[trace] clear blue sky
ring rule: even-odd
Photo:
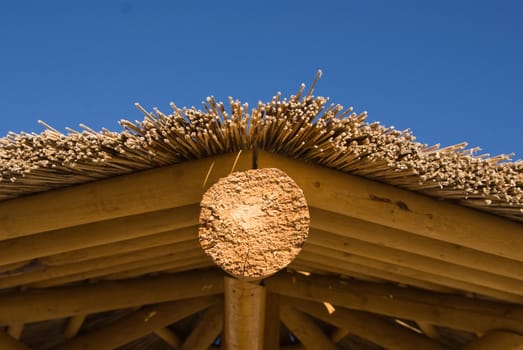
[[[40,1],[6,1],[0,1],[0,136],[10,131],[42,131],[36,120],[41,119],[62,130],[67,126],[75,128],[82,122],[97,130],[103,127],[119,131],[118,119],[143,119],[133,105],[136,100],[149,110],[155,106],[168,113],[170,100],[181,106],[197,106],[209,94],[225,101],[229,95],[254,104],[258,99],[267,100],[278,91],[288,94],[295,92],[301,82],[309,83],[319,67],[325,72],[315,94],[331,97],[333,102],[369,112],[369,119],[402,129],[411,127],[420,142],[447,145],[465,141],[492,154],[516,152],[516,158],[523,158],[523,0],[464,1],[389,1],[210,1],[206,2],[138,0]]]

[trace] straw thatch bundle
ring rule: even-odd
[[[467,143],[441,148],[437,145],[429,146],[417,142],[409,130],[401,131],[375,123],[366,123],[366,113],[357,114],[339,105],[329,104],[327,98],[312,96],[315,81],[307,93],[303,84],[298,93],[287,99],[278,94],[268,103],[260,103],[249,111],[248,105],[230,98],[228,108],[210,96],[203,104],[203,111],[193,107],[181,109],[172,104],[173,114],[166,115],[156,109],[150,113],[136,103],[145,116],[144,121],[121,120],[122,132],[112,132],[106,129],[96,132],[81,124],[82,131],[68,130],[69,134],[63,134],[42,122],[46,129],[42,134],[10,133],[0,140],[0,200],[145,169],[206,157],[212,155],[249,149],[261,149],[304,160],[436,197],[458,201],[462,204],[518,220],[523,222],[523,161],[509,162],[510,156],[475,155],[478,149],[467,149]]]

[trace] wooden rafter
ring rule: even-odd
[[[28,347],[16,339],[0,330],[0,348],[4,350],[30,350],[29,347]]]
[[[98,246],[172,230],[193,226],[198,224],[199,205],[190,205],[173,209],[162,210],[144,214],[97,222],[56,230],[19,238],[0,241],[0,249],[3,253],[0,257],[0,264],[5,264],[22,261]],[[68,210],[63,210],[65,214]]]
[[[442,292],[452,292],[456,290],[451,288],[442,286],[435,283],[417,279],[394,272],[388,271],[384,271],[378,268],[363,265],[354,263],[346,263],[346,262],[330,258],[325,258],[325,256],[312,253],[305,251],[303,251],[295,262],[303,266],[308,266],[312,268],[321,269],[326,273],[339,273],[337,274],[352,276],[352,272],[382,279],[386,281],[408,285],[430,290]]]
[[[213,270],[200,272],[183,273],[122,281],[106,281],[88,285],[58,287],[46,290],[31,290],[22,293],[16,292],[4,293],[0,299],[0,325],[5,325],[17,322],[33,322],[66,317],[82,314],[86,314],[142,305],[202,296],[218,294],[223,292],[223,272]]]
[[[501,328],[518,332],[523,332],[523,306],[478,300],[452,295],[446,295],[409,288],[404,288],[387,285],[364,282],[350,281],[343,281],[330,277],[311,276],[307,277],[298,274],[280,273],[265,280],[265,285],[270,291],[287,296],[321,302],[326,301],[338,306],[400,318],[414,320],[461,330],[476,332],[485,332],[493,328]]]
[[[119,264],[103,268],[95,269],[84,272],[78,273],[50,279],[35,283],[30,284],[31,287],[44,288],[54,286],[58,286],[73,282],[76,282],[88,279],[125,279],[135,277],[154,272],[160,272],[168,268],[181,268],[179,271],[189,270],[197,268],[213,266],[209,258],[203,255],[201,251],[197,249],[179,253],[156,257],[144,260],[139,260],[123,264]]]
[[[316,303],[294,299],[285,299],[285,301],[302,311],[310,315],[343,329],[350,330],[351,333],[389,350],[449,350],[448,348],[424,336],[411,331],[401,326],[374,316],[368,313],[336,307],[335,311],[331,313],[320,303]]]
[[[62,345],[58,346],[55,350],[71,350],[104,349],[111,350],[147,335],[159,329],[206,308],[219,300],[218,296],[212,296],[164,303],[143,308],[128,315],[112,324],[79,336],[70,340]]]
[[[103,257],[64,265],[52,266],[46,268],[42,271],[37,270],[21,274],[0,279],[0,288],[5,288],[33,283],[61,277],[67,276],[117,265],[122,265],[131,263],[169,255],[176,256],[178,253],[181,257],[185,252],[191,252],[190,256],[192,257],[199,252],[203,255],[199,250],[199,245],[197,240],[181,242],[150,248],[128,253],[112,256]]]
[[[434,199],[394,187],[307,163],[290,159],[266,152],[259,152],[258,167],[277,167],[292,177],[304,192],[310,206],[367,221],[412,233],[418,235],[459,245],[523,262],[523,242],[521,238],[523,231],[523,225],[512,221]]]
[[[452,278],[446,276],[442,273],[436,273],[428,267],[424,268],[415,264],[410,265],[402,262],[391,261],[385,257],[381,257],[377,255],[371,258],[359,255],[370,255],[372,248],[367,251],[354,250],[354,252],[349,253],[339,249],[331,249],[318,246],[313,243],[309,243],[304,246],[304,251],[311,252],[320,256],[322,261],[326,264],[339,265],[348,264],[346,265],[356,264],[370,267],[382,271],[395,274],[430,283],[436,283],[443,286],[466,291],[495,298],[501,300],[517,303],[523,303],[523,290],[514,290],[505,286],[511,283],[518,286],[518,281],[501,281],[507,284],[496,284],[497,289],[482,286],[477,284],[472,281],[465,281],[456,276]],[[380,251],[379,246],[373,250]],[[387,254],[386,249],[382,253]],[[506,292],[503,290],[510,290],[511,292]],[[419,260],[424,260],[421,256]]]
[[[61,265],[99,258],[117,255],[165,245],[179,243],[197,239],[197,225],[159,233],[137,238],[124,240],[115,242],[77,250],[73,250],[59,254],[45,257],[39,259],[41,263],[48,266]]]
[[[87,316],[86,314],[80,314],[71,317],[68,319],[66,327],[64,331],[64,335],[66,339],[69,339],[75,337],[81,328]]]
[[[212,306],[204,312],[202,317],[185,340],[180,350],[207,350],[209,347],[222,331],[223,327],[224,309],[223,302],[219,302]]]
[[[307,349],[337,350],[337,346],[330,339],[318,326],[315,322],[306,315],[287,304],[280,304],[280,316],[281,320],[300,341]]]
[[[0,202],[0,240],[15,238],[51,230],[91,223],[96,221],[107,220],[198,203],[206,187],[218,179],[230,173],[234,164],[236,170],[250,169],[252,165],[252,152],[244,151],[237,159],[237,154],[227,154],[183,163],[116,177],[87,184],[60,189],[17,199]]]
[[[418,254],[434,259],[502,276],[523,280],[523,263],[491,254],[487,254],[474,249],[414,234],[342,215],[312,207],[310,207],[311,227],[343,237],[351,238],[381,246]]]
[[[279,295],[269,292],[266,296],[266,302],[264,336],[264,350],[279,350],[280,342],[280,328],[279,305]]]
[[[477,341],[465,346],[463,350],[491,350],[495,349],[512,350],[523,350],[523,335],[499,330],[489,332],[482,337]]]
[[[160,327],[162,328],[155,329],[153,333],[174,349],[179,349],[181,342],[180,338],[172,331],[169,328],[165,327]]]
[[[480,293],[481,287],[502,290],[510,290],[513,295],[523,295],[523,281],[478,270],[427,257],[419,254],[415,250],[411,252],[382,246],[351,238],[344,238],[324,231],[313,229],[310,233],[307,243],[324,248],[337,251],[343,254],[352,254],[390,264],[393,266],[400,266],[404,268],[409,268],[413,267],[417,270],[422,271],[430,271],[430,274],[472,285],[477,286],[475,291],[473,287],[467,290]],[[430,280],[437,281],[431,276],[427,276]]]
[[[214,265],[208,257],[199,257],[187,258],[180,261],[179,260],[169,261],[158,264],[126,270],[122,272],[101,275],[100,278],[106,280],[114,280],[132,278],[151,273],[176,273],[191,270],[195,270],[206,267],[214,267]]]

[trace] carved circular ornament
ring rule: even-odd
[[[249,280],[261,279],[275,273],[288,265],[297,256],[308,235],[310,219],[308,208],[303,192],[291,178],[281,170],[272,168],[264,168],[233,173],[214,184],[203,196],[201,204],[199,235],[200,245],[219,267],[231,275],[240,279]]]

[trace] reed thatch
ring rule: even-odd
[[[11,133],[0,139],[0,201],[37,192],[95,180],[145,169],[162,166],[229,152],[238,152],[248,149],[261,149],[347,172],[439,198],[457,201],[461,204],[523,222],[523,161],[510,162],[510,155],[476,155],[478,149],[470,148],[464,143],[442,148],[438,145],[429,146],[418,142],[409,130],[401,131],[375,123],[366,122],[366,112],[358,114],[337,104],[329,104],[328,98],[312,96],[316,79],[307,93],[303,84],[297,94],[287,99],[278,94],[268,103],[261,102],[249,111],[248,104],[229,98],[229,107],[209,96],[203,104],[203,111],[195,108],[179,108],[171,102],[173,112],[167,115],[155,108],[152,113],[135,104],[146,115],[143,121],[120,121],[123,131],[115,132],[104,129],[97,132],[81,124],[82,131],[68,130],[67,135],[41,122],[47,129],[40,134]]]

